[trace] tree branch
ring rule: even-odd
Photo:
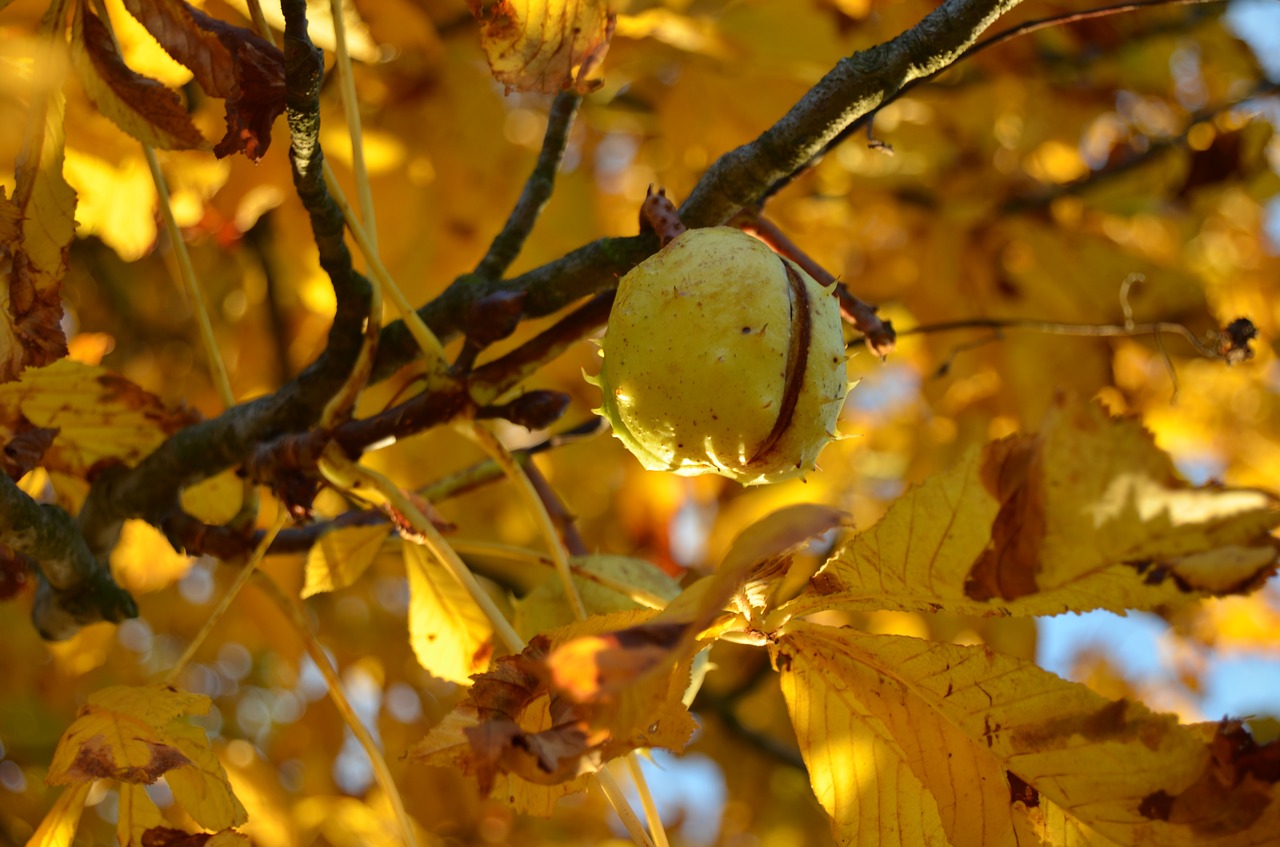
[[[38,569],[38,586],[32,621],[43,638],[55,640],[71,637],[81,625],[104,620],[117,622],[137,615],[137,607],[130,595],[115,584],[108,567],[92,554],[69,514],[57,506],[38,503],[21,490],[7,474],[0,473],[0,536],[9,547],[34,561]]]
[[[494,239],[487,253],[476,268],[474,274],[487,279],[498,279],[504,274],[521,250],[534,224],[551,196],[557,171],[562,161],[573,119],[581,102],[581,96],[571,91],[563,91],[555,97],[549,111],[547,128],[537,161],[512,212],[501,231]]]
[[[1205,5],[1226,2],[1226,0],[1140,0],[1140,2],[1128,3],[1037,19],[1014,26],[972,44],[958,56],[953,64],[968,58],[982,51],[1043,29],[1163,6]],[[804,166],[775,181],[761,197],[761,202],[786,187],[795,177],[812,167],[828,152],[843,142],[857,130],[870,127],[878,111],[891,102],[900,98],[919,85],[927,83],[950,66],[942,66],[905,84],[885,98],[876,108],[858,117],[823,145]],[[882,142],[871,140],[870,146],[892,148]]]
[[[160,527],[173,512],[180,490],[241,462],[254,445],[284,433],[306,430],[344,381],[360,349],[362,328],[369,311],[370,289],[367,281],[355,271],[344,238],[342,214],[325,189],[322,173],[323,155],[319,142],[319,91],[323,73],[322,54],[308,39],[303,0],[286,0],[285,62],[287,116],[291,131],[290,155],[296,189],[309,214],[321,263],[333,283],[337,307],[326,350],[299,378],[272,395],[233,408],[213,420],[196,424],[174,435],[134,468],[112,468],[96,479],[78,519],[90,550],[103,557],[114,547],[123,519],[139,516]]]
[[[949,67],[998,18],[1021,0],[947,0],[917,25],[893,39],[842,60],[780,120],[757,139],[720,157],[701,179],[680,210],[680,218],[691,227],[710,226],[725,223],[741,209],[755,203],[774,184],[804,167],[854,120],[875,110],[905,85]]]
[[[307,37],[304,4],[299,0],[287,0],[285,42],[287,99],[295,186],[310,215],[322,265],[332,279],[339,304],[326,351],[295,380],[274,393],[179,432],[135,467],[109,469],[96,479],[78,520],[89,550],[102,557],[114,547],[122,520],[137,516],[159,526],[172,519],[179,491],[245,460],[257,445],[310,428],[328,399],[341,386],[359,350],[362,325],[368,313],[369,285],[353,268],[343,237],[341,215],[323,188],[318,130],[319,54]],[[853,120],[875,108],[905,83],[950,65],[996,17],[1016,5],[1019,0],[948,0],[918,25],[889,42],[842,61],[775,126],[757,140],[722,157],[700,181],[681,213],[691,225],[719,224],[762,195],[775,180],[804,166],[823,145]],[[442,342],[456,336],[474,302],[496,292],[525,292],[524,316],[548,316],[585,297],[613,290],[619,277],[658,248],[656,237],[600,239],[540,268],[504,282],[466,274],[419,312]],[[385,328],[372,380],[383,379],[418,353],[402,322]],[[504,384],[524,371],[518,366],[495,381]],[[439,414],[424,414],[424,422],[435,422]],[[564,340],[553,339],[541,356]]]

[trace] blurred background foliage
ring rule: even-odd
[[[1165,339],[1179,390],[1153,340],[1063,337],[1022,330],[907,333],[885,363],[858,352],[842,430],[855,436],[828,448],[810,481],[746,490],[729,481],[647,473],[608,436],[579,440],[538,457],[593,550],[646,557],[675,574],[712,568],[736,533],[753,520],[792,501],[838,504],[866,527],[903,491],[980,442],[1036,426],[1059,392],[1099,398],[1113,412],[1140,415],[1189,480],[1274,488],[1280,465],[1280,373],[1274,341],[1280,328],[1280,105],[1264,32],[1280,32],[1274,7],[1171,6],[1044,30],[983,52],[884,108],[871,130],[893,155],[853,136],[767,202],[765,214],[900,329],[974,318],[1021,318],[1080,324],[1123,324],[1122,281],[1143,274],[1128,296],[1134,321],[1178,321],[1200,335],[1247,315],[1262,335],[1255,360],[1237,368],[1197,359],[1180,338]],[[899,34],[936,5],[925,0],[632,0],[618,21],[602,89],[585,99],[552,200],[513,272],[534,268],[600,236],[632,234],[646,186],[656,182],[681,199],[715,158],[764,131],[841,57]],[[383,260],[414,302],[424,303],[477,262],[518,196],[542,140],[548,97],[502,94],[483,59],[473,18],[458,0],[360,0],[350,10],[365,138]],[[394,821],[363,756],[324,695],[323,683],[274,605],[248,588],[180,682],[216,701],[205,724],[222,748],[257,845],[380,843],[394,838]],[[318,355],[334,305],[291,183],[283,121],[262,163],[190,153],[160,153],[238,398],[269,393]],[[79,193],[79,234],[65,288],[74,357],[108,366],[165,398],[213,415],[220,410],[157,217],[155,195],[139,146],[97,113],[72,82],[68,90],[67,177]],[[43,644],[26,619],[27,598],[0,611],[0,840],[22,844],[53,798],[41,780],[56,741],[89,691],[150,680],[173,664],[235,574],[236,569],[175,554],[154,529],[131,523],[112,567],[143,609],[138,621],[89,627],[69,643]],[[606,843],[618,835],[597,796],[569,797],[553,822],[518,820],[449,772],[410,767],[398,759],[461,695],[420,668],[406,640],[407,591],[400,556],[389,551],[355,587],[309,600],[315,622],[364,718],[376,728],[411,812],[440,844]],[[662,761],[653,780],[677,843],[780,847],[829,842],[828,826],[796,761],[786,713],[762,651],[722,644],[697,710],[703,730],[683,762]],[[1262,662],[1260,711],[1280,712],[1280,587],[1265,591],[1148,621],[1156,649],[1145,664],[1126,662],[1103,621],[1086,622],[1055,662],[1108,696],[1139,695],[1188,719],[1206,719],[1207,674],[1232,655]],[[0,159],[12,162],[20,146],[38,0],[15,0],[0,19]],[[461,538],[537,547],[536,529],[513,492],[500,483],[437,505]],[[946,620],[880,612],[847,619],[872,631],[928,635],[1036,657],[1034,623]],[[483,458],[469,440],[447,429],[399,442],[368,459],[405,486],[424,486]],[[219,136],[220,111],[119,7],[106,0],[130,65],[182,91],[206,137]],[[584,342],[529,381],[573,397],[561,429],[589,420],[599,395],[580,376],[598,369],[595,348]],[[351,153],[335,85],[324,91],[322,141],[351,197]],[[110,842],[113,796],[99,792],[80,832],[83,843]],[[366,392],[363,413],[384,408],[412,379],[411,369]],[[1081,3],[1033,2],[994,27],[1081,9]],[[270,558],[265,568],[285,585],[301,588],[303,556]],[[234,512],[235,483],[225,479],[204,499]],[[206,13],[244,23],[235,3],[205,0]],[[501,433],[511,447],[545,438],[512,426]],[[57,496],[73,506],[83,492],[55,477]],[[528,323],[497,354],[551,323]]]

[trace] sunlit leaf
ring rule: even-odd
[[[1193,845],[1211,836],[1231,845],[1265,844],[1280,813],[1274,799],[1280,773],[1272,769],[1273,748],[1256,745],[1238,725],[1225,723],[1205,732],[1126,700],[1110,701],[1079,684],[1065,682],[1025,661],[993,653],[987,649],[794,623],[772,648],[802,747],[812,764],[814,787],[830,814],[840,843],[871,843],[860,821],[876,820],[881,829],[899,819],[927,835],[935,812],[948,841],[957,845],[1014,843],[1011,804],[1042,794],[1075,819],[1120,843],[1138,845]],[[906,766],[920,787],[894,776]],[[851,768],[866,779],[843,779]],[[903,829],[903,843],[914,837]]]
[[[184,723],[172,723],[167,728],[167,737],[187,758],[190,765],[167,773],[166,778],[175,799],[198,824],[210,830],[220,830],[243,824],[247,819],[246,811],[232,789],[225,770],[200,727]]]
[[[142,594],[160,590],[169,586],[184,576],[191,567],[192,558],[173,549],[172,545],[163,534],[146,522],[138,520],[127,520],[122,527],[120,541],[112,552],[110,559],[113,576],[122,587],[134,594]]]
[[[388,539],[389,528],[383,523],[366,526],[342,527],[326,532],[308,552],[305,569],[305,584],[302,591],[302,597],[306,598],[318,593],[342,589],[354,584],[374,560]]]
[[[608,48],[614,25],[613,15],[603,0],[468,0],[468,7],[481,25],[481,41],[496,79],[510,90],[554,92],[570,88],[585,93],[599,86],[598,71]]]
[[[255,162],[264,155],[269,145],[272,123],[284,109],[284,69],[282,52],[251,31],[225,23],[179,0],[125,0],[125,6],[173,58],[192,70],[196,82],[209,96],[225,99],[227,132],[213,149],[219,157],[240,151]]]
[[[46,779],[51,786],[106,778],[136,784],[151,784],[168,771],[190,764],[190,760],[165,737],[165,729],[177,717],[209,710],[209,698],[197,698],[172,689],[114,687],[96,693],[80,711],[76,720],[62,737]]]
[[[57,799],[39,826],[27,842],[25,847],[71,847],[89,791],[92,785],[89,781],[68,786]]]
[[[789,608],[795,613],[818,608],[890,608],[982,614],[1053,614],[1065,611],[1144,609],[1209,595],[1247,591],[1272,571],[1277,553],[1268,531],[1280,522],[1275,497],[1259,490],[1188,486],[1138,422],[1109,418],[1096,404],[1057,407],[1036,436],[1014,436],[991,444],[908,493],[873,527],[857,535],[812,579],[810,589]]]
[[[93,692],[59,742],[46,780],[50,785],[84,783],[106,778],[135,786],[152,783],[165,775],[176,799],[197,822],[211,829],[222,829],[245,822],[245,810],[235,797],[225,773],[209,745],[204,730],[186,722],[183,718],[207,713],[212,705],[208,697],[188,693],[166,686],[133,687],[117,686]],[[130,832],[154,824],[153,816],[131,794]]]
[[[244,482],[234,471],[227,471],[204,480],[196,485],[183,489],[180,495],[180,501],[184,511],[206,523],[214,525],[222,525],[233,519],[239,512],[243,503],[245,489]]]
[[[466,685],[472,675],[485,669],[492,651],[492,630],[483,612],[457,580],[419,545],[405,542],[402,547],[410,589],[409,636],[414,652],[422,666],[439,678]]]
[[[679,593],[679,585],[674,579],[646,560],[628,557],[598,554],[571,558],[571,565],[579,569],[573,581],[589,614],[601,614],[639,608],[640,604],[612,586],[628,586],[640,590],[660,601],[669,601]],[[516,602],[513,624],[523,637],[530,638],[539,633],[570,624],[574,619],[572,609],[565,597],[563,585],[557,574],[549,574],[546,580]],[[607,583],[593,581],[592,575],[605,579]]]

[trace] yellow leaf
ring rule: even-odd
[[[646,9],[634,15],[618,15],[615,36],[634,39],[651,38],[687,52],[700,54],[723,60],[731,59],[733,51],[712,19],[682,15],[670,9],[658,7]]]
[[[854,843],[860,822],[877,813],[881,819],[929,820],[927,795],[934,800],[946,839],[956,845],[1014,844],[1013,806],[1046,798],[1069,817],[1119,843],[1168,847],[1202,844],[1211,835],[1222,845],[1263,844],[1273,831],[1265,827],[1277,819],[1274,783],[1253,778],[1248,757],[1257,746],[1236,726],[1186,727],[1135,702],[1107,700],[1084,686],[1062,680],[1028,662],[974,647],[795,623],[771,648],[806,759],[827,764],[815,771],[814,784],[843,843]],[[899,775],[885,790],[852,787],[856,781],[837,779],[839,768],[867,769],[872,780]],[[875,752],[875,768],[851,757],[857,749]],[[919,784],[919,795],[901,777],[904,765]]]
[[[224,525],[237,515],[242,505],[245,488],[243,481],[233,469],[206,479],[195,485],[181,490],[180,499],[184,511],[204,522],[213,525]]]
[[[143,847],[143,834],[149,829],[163,824],[163,819],[158,808],[141,785],[124,783],[119,788],[117,831],[119,844],[123,847]]]
[[[570,88],[584,94],[600,86],[595,74],[607,52],[614,25],[613,15],[603,0],[468,0],[468,6],[481,25],[481,40],[495,78],[510,90],[553,93]]]
[[[52,785],[108,779],[125,782],[151,784],[168,771],[190,764],[189,760],[171,744],[164,743],[158,730],[131,716],[88,705],[79,710],[77,719],[61,739],[46,780]]]
[[[301,596],[305,598],[324,592],[342,589],[354,584],[374,560],[388,539],[390,530],[386,524],[380,522],[366,526],[342,527],[324,533],[308,552],[305,569],[305,583]]]
[[[875,526],[857,535],[814,577],[805,593],[785,609],[798,616],[823,608],[937,610],[968,614],[1057,614],[1065,611],[1146,609],[1212,595],[1248,590],[1269,573],[1277,554],[1268,532],[1280,522],[1276,498],[1262,491],[1207,486],[1193,489],[1176,475],[1171,462],[1139,424],[1129,419],[1110,419],[1096,403],[1056,405],[1036,436],[1012,436],[968,454],[960,463],[901,497]]]
[[[65,59],[56,43],[44,42],[37,48],[42,56],[36,72],[51,83],[47,89],[33,90],[26,137],[17,163],[16,180],[10,213],[16,208],[22,219],[19,237],[3,245],[7,260],[0,264],[0,383],[14,379],[25,367],[44,365],[66,355],[66,340],[61,326],[62,310],[60,286],[66,272],[70,246],[75,234],[75,194],[63,177],[65,99],[57,83],[65,73]]]
[[[81,236],[97,235],[125,261],[134,261],[146,255],[156,242],[156,211],[157,196],[154,182],[140,150],[114,156],[90,149],[70,148],[66,151],[65,173],[68,182],[74,186],[79,198],[75,216]]]
[[[226,774],[211,748],[203,729],[183,721],[188,716],[208,713],[211,699],[165,686],[128,687],[116,686],[93,693],[59,742],[46,781],[50,784],[87,783],[103,777],[131,784],[152,783],[164,775],[176,799],[196,822],[209,829],[224,829],[245,822],[245,811],[232,791]],[[132,816],[129,831],[151,828],[155,823],[136,794],[128,796]]]
[[[1024,800],[1014,792],[1013,813],[1013,823],[1019,847],[1038,845],[1042,847],[1118,847],[1117,842],[1107,838],[1068,814],[1049,799],[1031,789]]]
[[[418,661],[434,676],[461,684],[468,684],[471,675],[484,670],[492,651],[492,630],[484,614],[457,580],[420,546],[406,541],[402,546],[410,590],[409,627],[410,642]]]
[[[157,81],[138,74],[127,66],[109,29],[97,15],[86,11],[83,4],[77,4],[72,28],[71,57],[85,91],[100,111],[125,132],[144,143],[163,149],[198,149],[207,145],[204,137],[192,122],[178,95]]]
[[[85,802],[92,784],[90,781],[70,786],[64,790],[26,844],[26,847],[71,847]]]
[[[39,369],[26,372],[18,382],[0,386],[0,424],[8,427],[22,416],[35,425],[58,429],[59,433],[40,464],[48,469],[83,477],[101,460],[116,460],[132,465],[148,454],[172,433],[196,421],[198,416],[185,408],[169,409],[158,398],[125,379],[100,368],[69,361],[60,361]]]
[[[794,504],[782,508],[751,524],[736,537],[713,575],[689,587],[660,613],[660,620],[692,622],[694,631],[700,631],[732,603],[734,610],[753,613],[765,610],[773,590],[786,575],[795,554],[821,535],[846,524],[850,517],[839,510],[816,504]]]
[[[670,600],[679,593],[679,583],[649,561],[630,557],[599,554],[573,557],[570,563],[582,574],[596,575],[606,578],[611,583],[637,588],[665,601]],[[573,612],[565,598],[563,584],[557,575],[552,574],[542,583],[514,603],[513,624],[521,636],[528,639],[540,633],[571,624],[574,620]],[[640,608],[640,604],[619,591],[583,576],[575,575],[574,582],[589,616]]]
[[[207,829],[222,830],[245,823],[247,819],[247,812],[234,793],[225,770],[210,745],[203,729],[191,724],[174,722],[168,725],[166,732],[168,738],[187,758],[192,766],[177,769],[167,774],[166,778],[175,799],[199,825]]]
[[[212,703],[209,697],[184,691],[168,686],[153,685],[144,687],[114,686],[95,692],[88,697],[88,704],[142,722],[159,731],[176,719],[187,716],[207,714]]]
[[[164,589],[183,577],[191,566],[193,559],[175,550],[165,536],[145,521],[130,519],[123,523],[119,542],[110,555],[112,573],[118,583],[126,590],[135,594],[148,593]]]

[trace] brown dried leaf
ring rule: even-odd
[[[458,766],[476,779],[482,794],[489,795],[499,774],[513,774],[527,781],[544,785],[563,783],[599,769],[600,754],[589,742],[584,715],[567,699],[553,692],[544,684],[541,663],[545,658],[548,641],[539,637],[520,654],[498,658],[491,672],[475,675],[473,687],[457,711],[450,728],[461,735],[467,745],[451,744],[448,762]],[[440,748],[439,741],[429,737],[411,751],[413,757],[428,764],[445,764],[433,756]]]
[[[5,440],[3,450],[0,454],[0,468],[15,482],[39,464],[58,433],[56,428],[35,427],[20,414],[11,431],[8,422],[0,422],[0,436],[4,436],[7,429],[11,432]]]
[[[1212,736],[1208,743],[1209,761],[1195,782],[1180,792],[1170,793],[1162,789],[1151,793],[1141,803],[1138,810],[1150,819],[1188,827],[1202,839],[1217,838],[1248,830],[1255,825],[1276,797],[1276,783],[1280,781],[1280,741],[1259,745],[1239,721],[1226,719],[1212,726]]]
[[[533,814],[548,814],[555,796],[585,787],[579,778],[597,770],[604,762],[638,748],[664,747],[680,751],[688,742],[696,725],[680,699],[689,681],[689,662],[684,662],[606,695],[596,688],[585,702],[577,702],[553,684],[556,671],[547,662],[554,645],[589,641],[599,633],[635,622],[646,613],[624,612],[590,619],[534,639],[522,654],[499,658],[490,672],[476,675],[467,699],[409,753],[414,760],[433,766],[455,766],[477,780],[482,793],[496,792],[514,807]],[[555,792],[528,790],[528,785],[559,787]],[[619,640],[626,642],[640,627],[631,627]],[[658,654],[670,661],[669,649]],[[682,627],[670,626],[677,636]]]
[[[283,112],[285,91],[283,52],[250,31],[215,19],[179,0],[124,0],[125,7],[152,35],[173,58],[191,70],[198,85],[208,94],[225,100],[227,132],[213,150],[220,157],[239,151],[256,162],[267,152],[273,121]]]
[[[596,73],[608,49],[616,18],[603,0],[467,0],[471,13],[481,24],[481,41],[495,78],[511,90],[552,93],[571,88],[581,93],[588,93],[601,85]]]
[[[162,149],[198,149],[206,146],[206,141],[194,124],[177,94],[157,81],[137,73],[127,66],[110,31],[96,15],[77,3],[72,30],[72,61],[87,94],[103,114],[124,131],[143,142]]]

